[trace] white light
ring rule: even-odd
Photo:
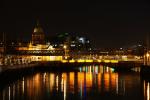
[[[82,37],[80,37],[79,39],[79,43],[80,42],[84,44],[85,43],[85,39]]]
[[[143,46],[139,44],[138,46]]]
[[[66,49],[67,47],[65,44],[63,48]]]
[[[147,53],[146,56],[149,57],[149,53]]]
[[[9,95],[9,100],[10,100],[10,94],[11,90],[10,92],[10,86],[9,86],[8,97]]]
[[[76,45],[75,44],[71,44],[71,47],[75,47]]]
[[[50,42],[48,42],[47,45],[50,45]]]
[[[90,43],[89,39],[87,42],[88,43]]]

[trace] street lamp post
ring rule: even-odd
[[[149,56],[150,56],[148,52],[147,51],[146,58],[146,65],[149,65]]]
[[[65,52],[65,56],[64,54],[66,60],[67,58],[67,46],[65,44],[64,47],[63,47]]]

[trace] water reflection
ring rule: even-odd
[[[143,82],[143,86],[144,96],[144,100],[150,100],[150,82],[145,80]]]
[[[9,85],[1,91],[0,92],[0,98],[2,98],[2,100],[31,100],[46,100],[51,98],[54,99],[66,100],[69,99],[87,99],[91,100],[105,96],[105,94],[109,94],[110,96],[114,96],[118,97],[119,100],[120,98],[121,97],[126,98],[130,98],[130,96],[134,97],[135,98],[139,95],[141,95],[140,88],[140,79],[139,74],[123,73],[118,73],[113,71],[115,70],[111,68],[106,66],[98,65],[91,65],[89,66],[85,66],[79,67],[79,71],[71,72],[57,72],[53,73],[51,72],[37,73],[32,76],[24,77],[22,79],[15,82]],[[149,100],[149,83],[144,83],[144,88],[145,92],[144,94],[148,99],[146,100]]]

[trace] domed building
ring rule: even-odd
[[[37,21],[37,23],[32,34],[32,40],[31,41],[33,45],[42,44],[46,43],[45,42],[45,35],[43,30],[39,23],[39,21]]]

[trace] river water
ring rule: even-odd
[[[149,81],[145,80],[140,77],[140,73],[138,72],[130,71],[132,72],[115,72],[115,70],[107,66],[99,65],[87,65],[85,66],[80,66],[76,69],[78,70],[62,71],[39,71],[33,74],[29,75],[25,75],[18,79],[10,82],[7,82],[0,90],[0,100],[99,100],[135,100],[150,100],[150,85]],[[1,86],[1,81],[0,84]]]

